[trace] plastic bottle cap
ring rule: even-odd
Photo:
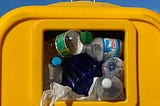
[[[85,32],[82,32],[80,38],[82,42],[82,43],[86,44],[91,42],[93,40],[93,36],[91,32],[87,31],[83,31]]]
[[[55,56],[52,60],[52,65],[56,66],[56,67],[61,65],[62,61],[61,58],[60,58],[56,56],[56,58]]]
[[[102,86],[107,89],[111,88],[112,84],[112,83],[111,79],[107,78],[106,78],[102,80]]]

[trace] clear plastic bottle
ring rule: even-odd
[[[55,42],[56,48],[58,52],[61,57],[69,57],[73,55],[76,55],[81,53],[83,49],[83,43],[86,43],[84,44],[91,42],[91,41],[93,38],[92,34],[88,31],[86,32],[82,32],[78,30],[70,30],[66,32],[59,35],[58,34],[55,40]]]
[[[62,61],[61,60],[60,58],[56,56],[56,58],[55,56],[52,60],[52,64],[48,64],[49,72],[49,78],[51,82],[55,82],[60,83],[62,82],[62,78],[63,70],[61,66]]]
[[[101,77],[101,78],[97,80],[95,87],[96,91],[97,94],[100,99],[106,101],[110,101],[119,100],[120,96],[123,95],[124,95],[123,92],[124,88],[123,90],[123,85],[121,81],[116,77],[115,76],[111,78],[111,79],[105,76]]]
[[[83,49],[82,53],[86,53],[85,52],[93,58],[98,61],[103,61],[110,57],[121,57],[123,53],[123,42],[121,40],[117,39],[105,38],[98,37],[94,39],[90,44],[86,44]]]
[[[112,58],[108,58],[107,61],[106,59],[102,65],[102,74],[111,78],[112,77],[116,75],[117,76],[121,79],[124,79],[119,77],[124,77],[122,76],[123,70],[123,62],[120,58],[114,57],[110,57]]]

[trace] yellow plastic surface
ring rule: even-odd
[[[125,58],[124,56],[125,64],[124,68],[125,72],[125,82],[127,98],[125,101],[121,102],[114,103],[108,102],[73,102],[72,104],[73,106],[80,105],[88,105],[88,104],[97,106],[98,105],[106,105],[110,104],[112,106],[116,105],[117,106],[125,106],[130,105],[135,106],[137,102],[137,97],[136,74],[136,34],[136,30],[132,23],[126,20],[112,20],[108,19],[108,20],[103,19],[99,20],[93,19],[82,19],[84,20],[78,19],[67,19],[59,20],[57,19],[51,20],[47,19],[49,20],[41,20],[35,29],[35,35],[43,36],[43,32],[46,30],[66,30],[70,29],[89,30],[111,30],[116,31],[118,30],[123,31],[126,33],[125,36]],[[36,42],[35,47],[36,47],[42,43],[43,42]],[[37,58],[39,57],[37,53],[36,54],[34,57],[36,56]],[[58,105],[62,104],[58,102],[56,105]],[[66,104],[64,101],[63,104],[63,105],[67,105]],[[38,64],[39,61],[34,61]],[[35,40],[37,37],[39,36],[35,36]],[[129,50],[129,48],[132,48],[132,50]],[[33,92],[36,92],[36,88],[35,91]]]
[[[126,8],[104,3],[82,2],[75,2],[69,3],[65,3],[59,3],[47,6],[34,6],[22,7],[14,10],[1,17],[0,22],[0,56],[1,94],[1,106],[37,106],[39,105],[42,92],[42,69],[43,57],[42,59],[43,51],[43,32],[47,30],[65,30],[69,29],[92,30],[120,30],[125,31],[125,47],[124,51],[125,55],[124,59],[125,63],[124,67],[125,73],[126,100],[124,101],[112,103],[108,102],[84,101],[86,102],[75,101],[72,103],[61,101],[56,103],[55,105],[60,106],[70,105],[77,106],[84,105],[89,106],[87,105],[100,106],[98,105],[107,106],[105,105],[114,106],[148,106],[152,105],[159,106],[160,104],[160,85],[158,84],[160,71],[159,67],[160,51],[160,15],[149,10],[138,8]]]
[[[138,63],[138,75],[136,75],[140,77],[138,77],[139,93],[139,102],[140,106],[159,106],[160,104],[160,85],[159,83],[160,79],[159,74],[160,76],[160,61],[159,63],[160,57],[160,30],[159,30],[151,24],[143,22],[133,21],[133,22],[136,27],[138,35],[138,58],[137,65]]]

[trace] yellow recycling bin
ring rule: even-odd
[[[66,101],[60,101],[56,102],[55,106],[124,106],[160,106],[160,88],[159,81],[160,69],[159,65],[160,55],[160,15],[148,10],[140,8],[127,8],[114,5],[106,3],[94,2],[61,2],[46,6],[30,6],[18,8],[9,12],[5,15],[1,17],[0,22],[0,69],[1,81],[0,85],[1,93],[0,92],[1,97],[0,100],[1,106],[39,106],[42,93],[44,88],[43,79],[44,63],[44,59],[43,52],[45,48],[44,45],[44,39],[47,31],[63,31],[71,29],[86,30],[106,31],[119,32],[124,32],[120,35],[124,40],[124,58],[125,84],[126,99],[123,101],[114,102],[100,101],[73,101],[71,104]]]

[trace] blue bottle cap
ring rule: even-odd
[[[61,65],[62,61],[61,58],[60,58],[56,56],[57,57],[53,57],[52,61],[52,65],[56,66],[56,67]]]

